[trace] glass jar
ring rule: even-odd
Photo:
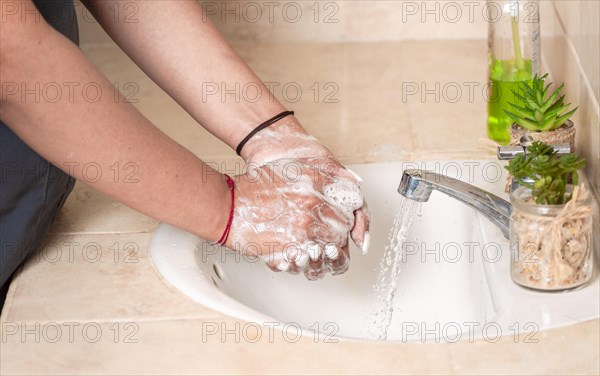
[[[531,190],[525,187],[520,187],[511,194],[512,211],[510,229],[510,240],[512,253],[511,264],[511,277],[514,282],[525,287],[541,290],[562,290],[571,289],[582,285],[591,280],[593,272],[592,232],[593,223],[591,194],[581,195],[573,202],[569,202],[567,210],[563,210],[566,205],[537,205],[531,195]]]
[[[571,152],[575,152],[575,137],[576,129],[573,122],[571,120],[567,120],[562,126],[551,131],[530,131],[516,124],[512,124],[510,131],[510,145],[520,145],[522,137],[528,137],[533,141],[540,141],[550,145],[569,144],[571,148]]]

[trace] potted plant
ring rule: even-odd
[[[581,286],[591,279],[593,270],[592,241],[592,199],[586,188],[580,184],[578,171],[585,166],[585,160],[573,153],[562,155],[556,154],[552,147],[541,142],[535,142],[527,148],[527,153],[518,156],[509,162],[507,169],[509,173],[521,186],[511,193],[512,212],[511,217],[510,239],[513,252],[511,263],[511,276],[514,282],[525,287],[543,290],[562,290]]]
[[[521,139],[525,136],[529,136],[533,139],[553,145],[560,144],[569,144],[574,152],[575,128],[573,122],[569,120],[579,107],[569,111],[570,103],[564,104],[565,95],[560,96],[565,84],[564,83],[551,93],[549,89],[552,83],[546,85],[547,73],[541,77],[535,75],[530,86],[526,83],[519,85],[519,92],[513,90],[514,97],[522,104],[509,103],[511,110],[504,111],[514,122],[510,129],[510,145],[519,145]]]

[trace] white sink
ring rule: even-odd
[[[324,337],[372,339],[377,330],[373,325],[374,313],[383,307],[373,290],[378,278],[380,263],[394,218],[403,198],[396,191],[404,168],[419,168],[433,170],[471,183],[502,197],[505,180],[504,169],[495,160],[476,161],[402,162],[369,164],[348,166],[364,179],[363,190],[372,212],[371,245],[369,253],[363,256],[357,248],[351,248],[351,265],[348,273],[314,282],[306,281],[304,277],[272,272],[264,264],[229,251],[215,248],[195,236],[165,224],[160,225],[153,235],[151,251],[155,266],[165,279],[195,301],[225,314],[251,322],[285,330],[302,328],[301,334],[314,336],[316,332]],[[564,293],[541,293],[515,286],[509,276],[509,245],[500,230],[473,209],[439,192],[434,192],[428,202],[424,203],[407,236],[406,252],[398,279],[398,287],[393,304],[394,311],[387,338],[391,341],[443,341],[470,340],[482,337],[493,342],[500,334],[513,336],[519,332],[533,332],[528,339],[534,340],[538,331],[598,318],[600,309],[600,286],[597,276],[587,285],[575,291]]]

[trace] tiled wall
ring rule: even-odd
[[[574,118],[577,128],[576,146],[588,161],[586,172],[595,191],[596,197],[600,197],[600,31],[600,0],[555,0],[544,4],[542,21],[544,38],[542,48],[544,52],[545,62],[555,82],[565,82],[567,99],[580,107]],[[600,256],[600,227],[596,208],[595,235],[595,249]]]
[[[252,0],[200,0],[207,15],[228,38],[239,41],[287,42],[296,41],[338,42],[343,41],[352,42],[435,39],[486,39],[487,29],[485,1],[471,1],[341,0],[256,1]],[[588,161],[587,173],[591,180],[597,194],[600,190],[600,135],[599,131],[600,67],[600,39],[599,34],[600,0],[540,0],[544,65],[556,82],[565,82],[567,98],[580,107],[574,118],[577,125],[577,145]],[[83,44],[96,44],[113,43],[79,4],[81,39]]]
[[[428,39],[480,39],[486,37],[486,24],[483,16],[485,1],[467,1],[459,2],[447,0],[435,1],[380,0],[312,1],[305,0],[267,1],[219,1],[201,0],[202,5],[213,22],[229,37],[278,41],[294,40],[319,41],[378,41]]]
[[[351,41],[355,42],[433,39],[485,39],[487,34],[485,0],[454,1],[448,0],[433,1],[381,0],[199,0],[207,16],[228,38],[238,40],[254,40],[278,42],[295,41],[315,41],[330,42]],[[86,43],[108,43],[110,40],[92,19],[91,22],[80,22],[82,40]],[[86,13],[82,6],[80,13]]]
[[[486,37],[485,1],[417,1],[395,0],[300,1],[200,0],[208,16],[230,39],[282,42],[297,41],[348,42],[423,39],[480,39]],[[589,161],[587,172],[593,183],[596,193],[600,192],[600,135],[599,130],[600,68],[600,39],[599,34],[600,0],[540,0],[541,5],[544,65],[551,74],[554,81],[566,83],[567,98],[581,107],[574,117],[578,129],[577,146]],[[112,43],[88,13],[78,4],[82,44]]]
[[[303,1],[204,0],[200,1],[209,18],[232,40],[256,40],[278,42],[301,41],[348,42],[397,40],[442,39],[480,39],[486,37],[485,1],[421,1],[389,0]],[[599,131],[600,67],[600,39],[599,34],[600,0],[540,0],[544,64],[554,81],[566,83],[567,98],[580,107],[574,118],[578,129],[577,146],[589,161],[587,172],[597,192],[600,192],[600,135]],[[82,43],[112,43],[82,6],[78,4]]]
[[[552,2],[552,7],[542,20],[547,26],[547,36],[543,41],[543,49],[546,63],[555,81],[565,83],[567,99],[580,107],[574,118],[577,125],[577,148],[588,160],[587,172],[596,190],[596,193],[600,192],[600,127],[599,123],[600,77],[600,2],[596,0],[562,0]]]

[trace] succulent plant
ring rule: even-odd
[[[573,185],[578,185],[579,180],[578,171],[585,167],[586,161],[578,155],[573,153],[562,155],[558,155],[551,146],[538,141],[527,147],[527,153],[519,155],[510,161],[506,168],[511,176],[519,181],[520,184],[532,190],[532,194],[537,204],[558,205],[566,203],[571,199],[571,195],[566,188],[571,181]]]
[[[559,96],[565,86],[562,84],[549,95],[549,88],[553,83],[545,84],[548,73],[540,77],[537,74],[533,79],[531,86],[525,83],[519,86],[519,91],[513,90],[515,98],[523,104],[521,105],[509,103],[513,111],[505,111],[505,113],[517,124],[531,131],[548,131],[556,129],[562,125],[575,113],[578,107],[568,112],[571,103],[564,104],[565,95]]]

